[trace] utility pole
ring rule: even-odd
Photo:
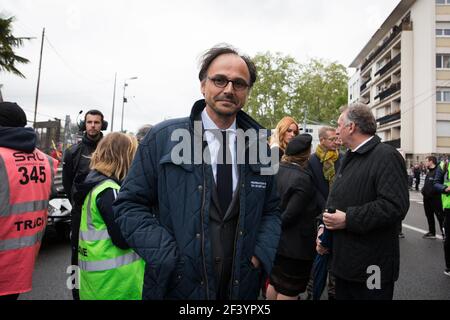
[[[37,109],[38,105],[38,101],[40,84],[40,80],[41,70],[42,60],[43,46],[45,34],[45,28],[43,28],[41,44],[40,55],[39,68],[38,75],[37,88],[36,93],[35,104],[34,119],[33,126],[35,129],[36,125]]]
[[[116,88],[117,72],[115,74],[114,88],[113,93],[112,116],[111,114],[111,132],[113,132],[114,122],[115,108],[115,104]]]
[[[68,145],[68,140],[71,139],[71,120],[70,115],[66,115],[64,131],[64,138],[63,147],[62,151],[64,152],[67,149]]]
[[[125,92],[126,88],[128,85],[125,79],[123,89],[122,110],[121,123],[121,130],[122,134],[124,132],[123,129],[124,112],[124,105],[126,101],[127,103],[127,100],[125,96]]]
[[[127,81],[132,80],[138,79],[138,77],[130,77],[132,78],[125,79],[124,82],[123,93],[122,108],[121,125],[121,130],[122,134],[124,131],[123,127],[124,115],[124,106],[128,101],[125,95],[126,88],[128,85]]]

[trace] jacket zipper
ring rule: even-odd
[[[210,301],[209,294],[209,288],[207,272],[206,265],[206,260],[204,244],[205,240],[204,229],[204,210],[206,194],[206,186],[205,167],[203,163],[202,165],[203,177],[203,188],[202,197],[201,218],[201,243],[203,263],[204,275],[206,290],[206,299]]]
[[[241,212],[239,212],[238,220],[237,222],[235,234],[235,239],[233,251],[232,271],[231,275],[230,284],[229,295],[229,299],[232,300],[232,295],[234,283],[235,270],[234,269],[236,257],[235,258],[236,253],[236,249],[238,240],[238,236],[240,232],[240,224]],[[240,204],[242,200],[241,193],[245,192],[245,188],[241,187],[243,186],[245,182],[241,182],[245,180],[245,176],[240,182],[240,188],[242,188],[239,193],[240,193],[239,198],[239,208],[241,208]],[[241,177],[242,176],[242,172],[240,172]]]

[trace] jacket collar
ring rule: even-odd
[[[98,143],[103,137],[103,133],[101,131],[99,134],[99,139],[95,140],[91,139],[87,134],[88,133],[84,133],[82,139],[82,143],[86,145],[91,147],[96,148],[96,147]]]
[[[203,138],[203,126],[194,126],[194,121],[202,121],[201,116],[202,111],[206,108],[206,103],[204,99],[202,99],[195,102],[192,108],[190,116],[190,126],[191,132],[195,132],[194,133],[201,142]],[[237,114],[236,120],[237,128],[244,130],[253,129],[257,131],[261,130],[265,130],[265,128],[252,118],[248,114],[241,110]],[[263,165],[258,163],[256,164],[250,164],[249,166],[251,170],[258,173],[262,167],[268,167],[271,165]],[[267,129],[267,137],[270,138],[271,131]],[[246,146],[246,150],[250,149],[248,143]]]
[[[354,152],[352,153],[363,154],[364,154],[370,151],[374,148],[380,143],[381,143],[381,138],[380,140],[379,136],[375,135],[375,136],[357,150]]]

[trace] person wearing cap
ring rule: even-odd
[[[48,201],[52,193],[52,189],[58,161],[45,154],[36,148],[36,134],[32,128],[25,128],[27,121],[24,111],[16,103],[2,102],[0,106],[0,241],[0,300],[18,299],[18,295],[32,290],[32,275],[36,258],[39,251],[47,220]]]
[[[285,153],[280,164],[277,180],[279,194],[281,199],[282,221],[282,232],[274,264],[270,278],[270,283],[265,296],[269,300],[297,300],[300,294],[306,290],[315,254],[316,224],[315,219],[320,212],[315,200],[315,189],[312,174],[309,169],[308,161],[311,154],[311,148],[312,136],[308,134],[300,134],[292,139],[287,146]]]
[[[343,107],[338,122],[337,134],[348,149],[342,161],[340,169],[331,187],[326,207],[336,209],[334,213],[323,213],[323,221],[327,229],[332,231],[333,244],[331,262],[331,273],[336,277],[336,300],[392,300],[395,282],[399,276],[399,266],[400,256],[398,232],[399,226],[406,215],[409,207],[408,181],[404,159],[395,148],[382,142],[376,134],[377,124],[371,109],[366,105],[359,103]]]

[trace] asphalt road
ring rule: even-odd
[[[414,191],[410,192],[410,209],[404,222],[403,231],[406,237],[400,240],[401,252],[400,277],[396,284],[394,295],[395,300],[450,300],[450,277],[443,274],[444,268],[443,241],[438,239],[434,240],[422,239],[422,235],[427,232],[427,225],[423,209],[422,199],[420,193]],[[33,278],[33,290],[28,293],[22,294],[19,299],[28,300],[71,300],[71,291],[67,289],[66,284],[68,277],[66,271],[70,263],[70,245],[68,241],[58,241],[53,232],[48,232],[46,236],[38,258]]]

